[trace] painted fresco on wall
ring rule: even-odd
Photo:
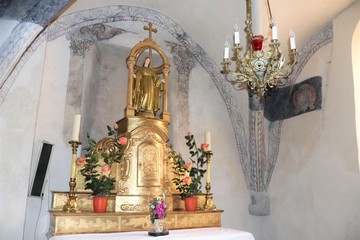
[[[291,86],[280,88],[275,89],[270,96],[265,99],[264,112],[265,118],[271,121],[283,120],[313,111],[321,109],[322,97],[322,87],[321,82],[322,78],[320,76],[316,76]]]

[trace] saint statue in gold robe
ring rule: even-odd
[[[137,114],[142,112],[149,113],[152,115],[156,115],[156,113],[160,108],[160,94],[163,88],[163,82],[164,80],[157,76],[155,72],[150,67],[151,60],[147,56],[144,61],[143,67],[139,68],[134,76],[133,99],[133,105]]]

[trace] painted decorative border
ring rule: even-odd
[[[72,0],[48,0],[34,1],[23,2],[21,11],[12,9],[8,4],[3,6],[7,8],[1,10],[6,11],[1,14],[6,15],[6,13],[15,14],[11,12],[15,10],[18,16],[12,16],[13,20],[19,22],[14,28],[8,38],[4,41],[0,47],[0,89],[2,89],[9,76],[18,63],[22,57],[21,55],[36,39],[43,29],[55,15],[68,4]],[[5,94],[0,91],[0,104],[2,103]],[[5,3],[0,3],[1,7]]]

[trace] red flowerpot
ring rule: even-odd
[[[185,207],[186,211],[195,211],[197,207],[197,197],[189,197],[184,199],[185,203]]]
[[[94,196],[93,199],[93,209],[95,213],[105,213],[106,211],[107,204],[108,200],[108,198],[107,196],[101,197]]]

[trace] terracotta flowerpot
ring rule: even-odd
[[[189,197],[184,199],[185,203],[185,207],[186,211],[195,211],[197,207],[197,197]]]
[[[105,213],[106,211],[107,204],[108,200],[108,198],[107,196],[101,197],[94,196],[93,199],[93,209],[95,213]]]

